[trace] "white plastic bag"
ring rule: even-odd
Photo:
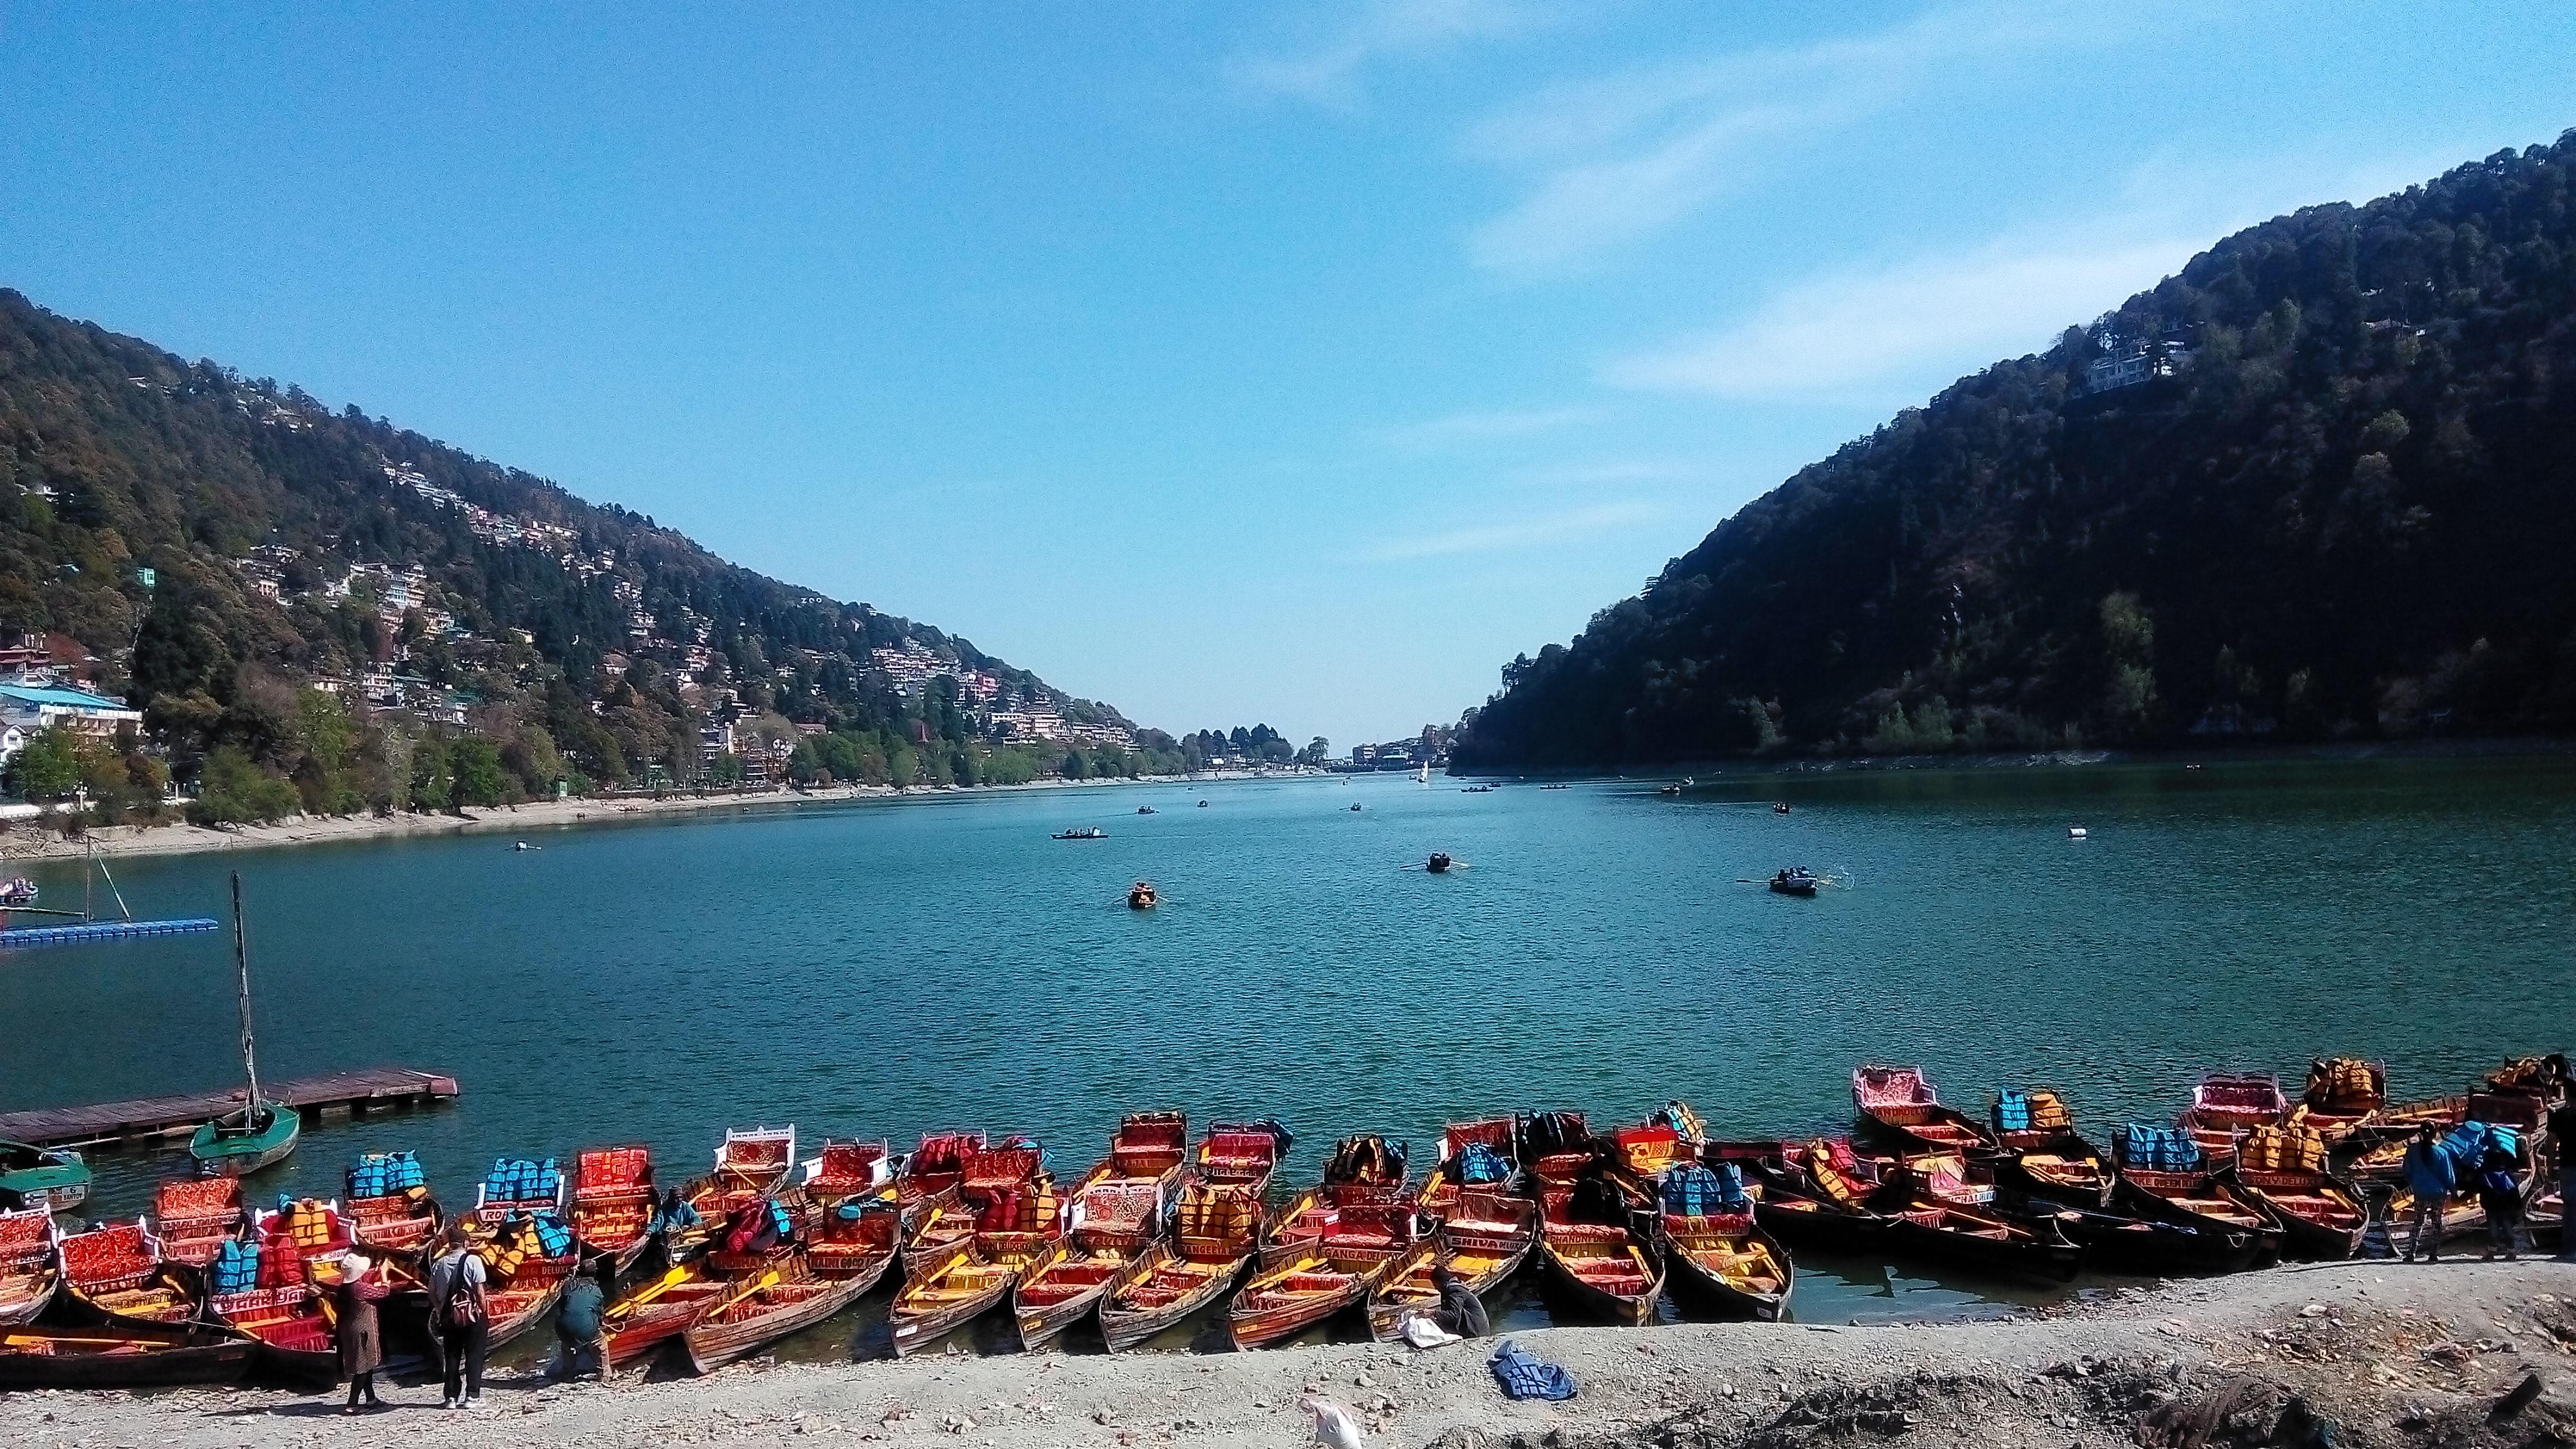
[[[1427,1315],[1419,1313],[1407,1313],[1401,1320],[1399,1331],[1404,1340],[1415,1349],[1424,1350],[1462,1341],[1461,1337],[1443,1329]]]
[[[1353,1410],[1334,1401],[1310,1396],[1300,1400],[1300,1404],[1314,1417],[1314,1442],[1326,1449],[1367,1449],[1368,1442]]]

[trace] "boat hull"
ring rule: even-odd
[[[1591,1244],[1566,1244],[1544,1237],[1539,1248],[1551,1282],[1581,1316],[1619,1324],[1640,1325],[1652,1320],[1664,1282],[1660,1255],[1648,1252],[1631,1238],[1624,1246],[1624,1256],[1638,1269],[1634,1275],[1622,1273],[1622,1279],[1641,1279],[1643,1287],[1615,1288],[1603,1286],[1595,1265],[1603,1255],[1586,1251]]]
[[[2058,1229],[2053,1219],[2016,1220],[1989,1213],[1972,1213],[1952,1205],[1919,1205],[1891,1216],[1885,1240],[1890,1252],[1934,1258],[1993,1273],[2062,1282],[2074,1279],[2081,1263],[2081,1250]]]
[[[1100,1304],[1099,1315],[1104,1341],[1112,1352],[1130,1348],[1180,1324],[1228,1296],[1254,1259],[1249,1252],[1227,1261],[1190,1262],[1169,1244],[1156,1244],[1114,1283]],[[1194,1284],[1164,1302],[1124,1309],[1119,1305],[1134,1286],[1149,1281],[1167,1268],[1180,1275],[1185,1264]]]
[[[1085,1255],[1071,1243],[1061,1243],[1034,1262],[1013,1287],[1013,1310],[1023,1350],[1037,1350],[1097,1310],[1133,1261],[1133,1257]]]
[[[843,1280],[812,1280],[816,1291],[801,1293],[793,1300],[769,1311],[734,1322],[701,1322],[685,1331],[683,1339],[693,1370],[702,1375],[711,1373],[766,1346],[829,1319],[851,1305],[873,1285],[867,1280],[855,1278]]]
[[[1686,1303],[1729,1317],[1776,1323],[1787,1315],[1795,1287],[1795,1265],[1786,1249],[1755,1225],[1742,1238],[1759,1246],[1778,1267],[1780,1283],[1778,1291],[1758,1291],[1735,1279],[1695,1249],[1691,1230],[1666,1221],[1660,1227],[1659,1235],[1666,1271],[1666,1286],[1677,1305]]]
[[[260,1346],[246,1335],[216,1325],[198,1324],[181,1327],[143,1326],[120,1330],[118,1336],[140,1347],[134,1351],[99,1351],[96,1332],[51,1328],[5,1334],[7,1351],[0,1351],[0,1392],[51,1389],[119,1389],[233,1383],[249,1374]],[[44,1340],[46,1350],[30,1351],[25,1340]]]
[[[278,1163],[293,1153],[300,1139],[301,1117],[294,1108],[273,1104],[261,1104],[271,1113],[269,1125],[257,1132],[236,1136],[218,1134],[215,1122],[199,1128],[188,1148],[201,1176],[243,1177]]]

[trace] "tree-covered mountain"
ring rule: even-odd
[[[798,777],[941,783],[1181,768],[1181,745],[927,625],[825,597],[725,562],[646,516],[581,501],[548,481],[485,461],[351,408],[333,413],[302,393],[48,313],[13,291],[0,291],[0,633],[46,632],[87,650],[96,684],[146,712],[145,739],[126,742],[140,777],[156,753],[184,781],[208,767],[244,790],[291,779],[311,808],[403,808],[540,793],[553,785],[726,778],[791,758]],[[93,759],[95,794],[116,795],[118,763]]]
[[[2213,736],[2306,740],[2576,730],[2576,131],[2547,146],[2500,153],[2371,204],[2314,206],[2237,233],[2043,354],[1996,363],[1799,473],[1723,523],[1636,596],[1601,610],[1576,641],[1512,661],[1499,694],[1467,716],[1454,756],[1467,769],[1797,754],[1898,753],[2111,744],[2166,745]]]

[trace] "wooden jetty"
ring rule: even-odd
[[[240,1108],[245,1090],[238,1088],[93,1105],[0,1113],[0,1139],[41,1146],[90,1146],[190,1134],[207,1121]],[[458,1097],[462,1090],[453,1076],[405,1068],[380,1068],[315,1075],[288,1081],[263,1083],[263,1098],[298,1110],[307,1120],[334,1110],[361,1116],[380,1110],[423,1106]]]

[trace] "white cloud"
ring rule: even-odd
[[[1359,74],[1378,59],[1429,53],[1461,42],[1507,36],[1545,21],[1545,14],[1513,0],[1374,0],[1334,35],[1303,53],[1239,57],[1229,68],[1234,80],[1254,90],[1288,96],[1331,107],[1349,106],[1357,100]]]
[[[1743,321],[1705,335],[1605,362],[1600,380],[1617,387],[1763,398],[1832,393],[1875,382],[1952,376],[1988,361],[2042,349],[2064,326],[2088,320],[2170,273],[2207,241],[2197,233],[2106,247],[2016,249],[2004,246],[1872,272],[1845,273],[1807,282],[1778,294]]]
[[[1661,519],[1667,511],[1661,506],[1638,500],[1598,505],[1501,523],[1486,524],[1406,539],[1391,540],[1370,550],[1365,557],[1377,561],[1398,561],[1489,552],[1560,543]]]
[[[1598,406],[1547,408],[1460,413],[1386,429],[1377,435],[1382,441],[1401,448],[1424,450],[1486,441],[1522,438],[1600,420],[1609,410]]]
[[[2126,180],[2110,213],[2030,227],[1959,252],[1821,275],[1777,291],[1748,315],[1705,332],[1608,359],[1595,369],[1598,380],[1613,387],[1767,399],[1799,398],[1879,404],[1922,395],[1996,359],[2042,350],[2067,326],[2084,324],[2177,271],[2194,255],[2235,230],[2306,204],[2375,197],[2427,174],[2430,163],[2409,156],[2343,164],[2336,180],[2318,179],[2333,164],[2315,155],[2276,154],[2205,165],[2154,157]]]
[[[2136,11],[1971,3],[1933,10],[1887,30],[1794,48],[1745,51],[1647,67],[1545,90],[1515,110],[1487,118],[1467,136],[1468,152],[1504,164],[1536,164],[1542,171],[1523,200],[1472,231],[1467,248],[1476,265],[1510,275],[1553,271],[1662,229],[1697,211],[1794,145],[1894,107],[1927,84],[1978,84],[1971,62],[1992,57],[2114,43],[2139,31]]]

